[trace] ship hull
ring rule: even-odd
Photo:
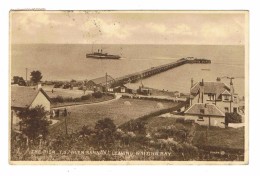
[[[87,53],[86,58],[101,59],[120,59],[120,56],[114,55],[100,55],[88,54]]]

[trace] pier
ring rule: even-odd
[[[112,87],[120,85],[123,85],[131,82],[135,82],[141,79],[142,79],[158,74],[166,71],[180,66],[186,64],[210,64],[211,62],[211,60],[205,59],[201,59],[190,57],[186,57],[188,58],[183,58],[173,62],[166,64],[154,67],[138,72],[137,72],[120,77],[117,78],[111,82],[109,83],[113,86]]]

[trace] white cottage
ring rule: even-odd
[[[225,128],[225,115],[216,105],[212,104],[211,104],[196,103],[192,105],[184,112],[186,121],[187,120],[194,120],[195,122],[196,123],[203,126],[217,126],[223,128]]]
[[[28,87],[20,86],[11,86],[11,114],[12,128],[19,130],[20,126],[19,127],[19,122],[21,121],[17,115],[17,113],[22,111],[28,108],[33,108],[39,105],[43,106],[46,111],[50,112],[50,104],[51,104],[49,96],[44,92],[44,90],[39,87],[37,88]]]

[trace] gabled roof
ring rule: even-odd
[[[230,89],[225,83],[221,82],[204,82],[204,93],[208,94],[212,93],[210,94],[216,94],[217,99],[219,96],[220,95],[221,95],[226,89],[229,93]],[[191,89],[191,93],[193,96],[198,94],[200,87],[201,87],[199,83],[196,83]]]
[[[18,86],[11,86],[11,107],[23,108],[27,108],[31,105],[38,94],[40,92],[42,92],[45,97],[50,101],[50,99],[48,95],[41,89],[34,88],[30,87]]]
[[[198,103],[194,104],[187,109],[184,113],[188,115],[192,115],[209,116],[213,116],[224,117],[225,115],[216,105],[212,104],[205,104],[201,103]],[[202,112],[203,111],[205,112]]]
[[[107,80],[108,81],[111,81],[115,79],[113,78],[109,75],[108,74],[106,79],[106,76],[97,78],[95,79],[89,80],[92,81],[96,84],[98,85],[101,84],[105,84]]]
[[[225,90],[220,94],[225,95],[231,95],[231,93],[229,91]]]

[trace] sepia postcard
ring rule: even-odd
[[[248,21],[249,15],[248,11],[32,11],[12,10],[10,14],[10,51],[9,138],[9,164],[171,164],[248,164],[248,95]]]

